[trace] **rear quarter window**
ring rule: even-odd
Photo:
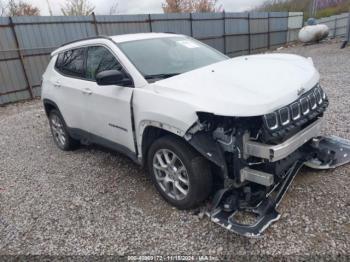
[[[63,52],[59,54],[58,55],[55,66],[56,69],[63,74],[66,75],[74,77],[84,77],[84,64],[85,48],[77,48],[79,49],[74,49]]]

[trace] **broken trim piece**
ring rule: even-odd
[[[333,154],[330,162],[323,163],[320,159],[316,158],[310,160],[305,163],[305,165],[311,168],[316,169],[332,169],[348,163],[350,162],[350,141],[336,136],[331,136],[327,137],[321,137],[318,142],[317,149],[318,152],[323,152],[323,154]]]
[[[229,211],[225,211],[223,207],[223,202],[226,196],[230,194],[230,189],[220,190],[214,198],[215,200],[211,211],[207,212],[207,214],[213,222],[227,229],[232,232],[249,237],[257,237],[272,223],[280,218],[280,215],[276,209],[285,194],[288,190],[295,177],[304,163],[298,161],[290,168],[286,177],[275,189],[273,192],[274,194],[269,193],[264,200],[259,203],[256,207],[250,208],[239,208]],[[257,215],[256,223],[252,224],[241,224],[234,219],[235,214],[240,211],[245,211]]]
[[[181,137],[185,136],[185,132],[180,129],[165,123],[162,123],[157,121],[147,120],[142,120],[139,125],[139,129],[137,143],[138,150],[139,154],[138,153],[138,158],[142,159],[142,139],[144,132],[145,131],[147,127],[156,127],[160,129],[162,129],[169,132]]]
[[[209,133],[199,132],[195,134],[194,134],[188,142],[191,145],[200,153],[207,159],[216,165],[221,168],[222,171],[225,171],[226,169],[227,168],[223,151],[219,145],[212,137]]]

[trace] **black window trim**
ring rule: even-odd
[[[100,43],[90,43],[92,44],[88,44],[67,49],[63,50],[55,55],[56,57],[55,65],[54,66],[54,70],[61,75],[65,77],[92,82],[96,83],[96,81],[95,80],[87,79],[86,76],[87,55],[88,48],[91,47],[95,47],[100,46],[106,48],[114,57],[119,63],[125,71],[131,80],[132,83],[131,86],[121,86],[124,87],[131,88],[135,88],[134,79],[125,66],[120,60],[110,47],[104,44]],[[84,66],[83,70],[84,74],[84,77],[74,76],[66,74],[65,74],[59,70],[56,65],[57,63],[58,56],[63,53],[71,50],[80,49],[81,49],[84,48]]]
[[[75,47],[77,48],[73,48],[65,50],[61,52],[56,55],[57,57],[56,59],[54,68],[56,71],[57,72],[66,77],[74,78],[79,79],[84,79],[84,77],[76,76],[71,75],[63,73],[57,65],[58,57],[59,55],[69,51],[72,51],[78,49],[84,49],[83,56],[83,76],[87,75],[86,74],[86,48],[84,47]]]

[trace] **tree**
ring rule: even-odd
[[[7,9],[6,5],[4,1],[0,0],[0,16],[5,16],[6,14],[6,9]]]
[[[193,12],[216,12],[217,10],[216,8],[217,0],[194,0],[196,1],[192,1]]]
[[[118,13],[119,1],[117,0],[115,0],[111,7],[110,7],[109,11],[109,15],[114,15]]]
[[[20,0],[21,1],[10,0],[5,8],[3,12],[8,16],[38,16],[40,15],[40,11],[39,8],[30,4]]]
[[[162,8],[164,12],[165,13],[178,13],[191,12],[190,1],[188,0],[166,0],[165,3],[162,4]]]
[[[95,8],[89,1],[90,0],[66,0],[66,4],[61,9],[62,14],[65,16],[84,16],[91,15]]]
[[[162,5],[163,11],[166,13],[179,13],[198,12],[215,12],[219,10],[216,8],[217,0],[166,0]]]

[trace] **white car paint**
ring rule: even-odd
[[[138,152],[141,158],[142,134],[146,127],[151,125],[166,129],[180,136],[184,136],[186,132],[197,120],[196,112],[200,111],[227,116],[255,116],[265,114],[290,103],[298,98],[298,92],[302,87],[305,92],[312,88],[319,80],[319,75],[311,60],[295,55],[278,54],[243,56],[217,63],[176,76],[149,84],[134,66],[115,44],[108,39],[98,38],[69,44],[59,48],[52,53],[52,59],[43,77],[42,99],[50,99],[57,104],[68,126],[72,128],[79,128],[117,143],[135,152],[130,109],[131,96],[133,96],[133,104]],[[74,79],[62,75],[53,68],[58,53],[77,47],[83,47],[91,45],[102,45],[108,48],[116,57],[133,78],[135,88],[115,86],[106,86],[102,88],[94,82],[83,80]],[[116,36],[110,37],[116,42],[121,42],[161,37],[174,37],[174,34],[151,33]],[[110,122],[123,127],[127,132],[107,126]],[[58,80],[63,84],[59,88],[53,84]],[[91,90],[93,94],[83,94],[86,88]],[[66,90],[72,90],[68,94]]]
[[[317,84],[319,80],[319,74],[311,61],[300,56],[284,54],[267,54],[261,55],[244,56],[227,60],[195,70],[170,78],[159,81],[153,84],[153,88],[161,95],[166,96],[175,97],[185,103],[192,105],[196,111],[202,111],[227,116],[255,116],[269,113],[290,103],[298,98],[298,90],[303,87],[305,92],[309,90]]]

